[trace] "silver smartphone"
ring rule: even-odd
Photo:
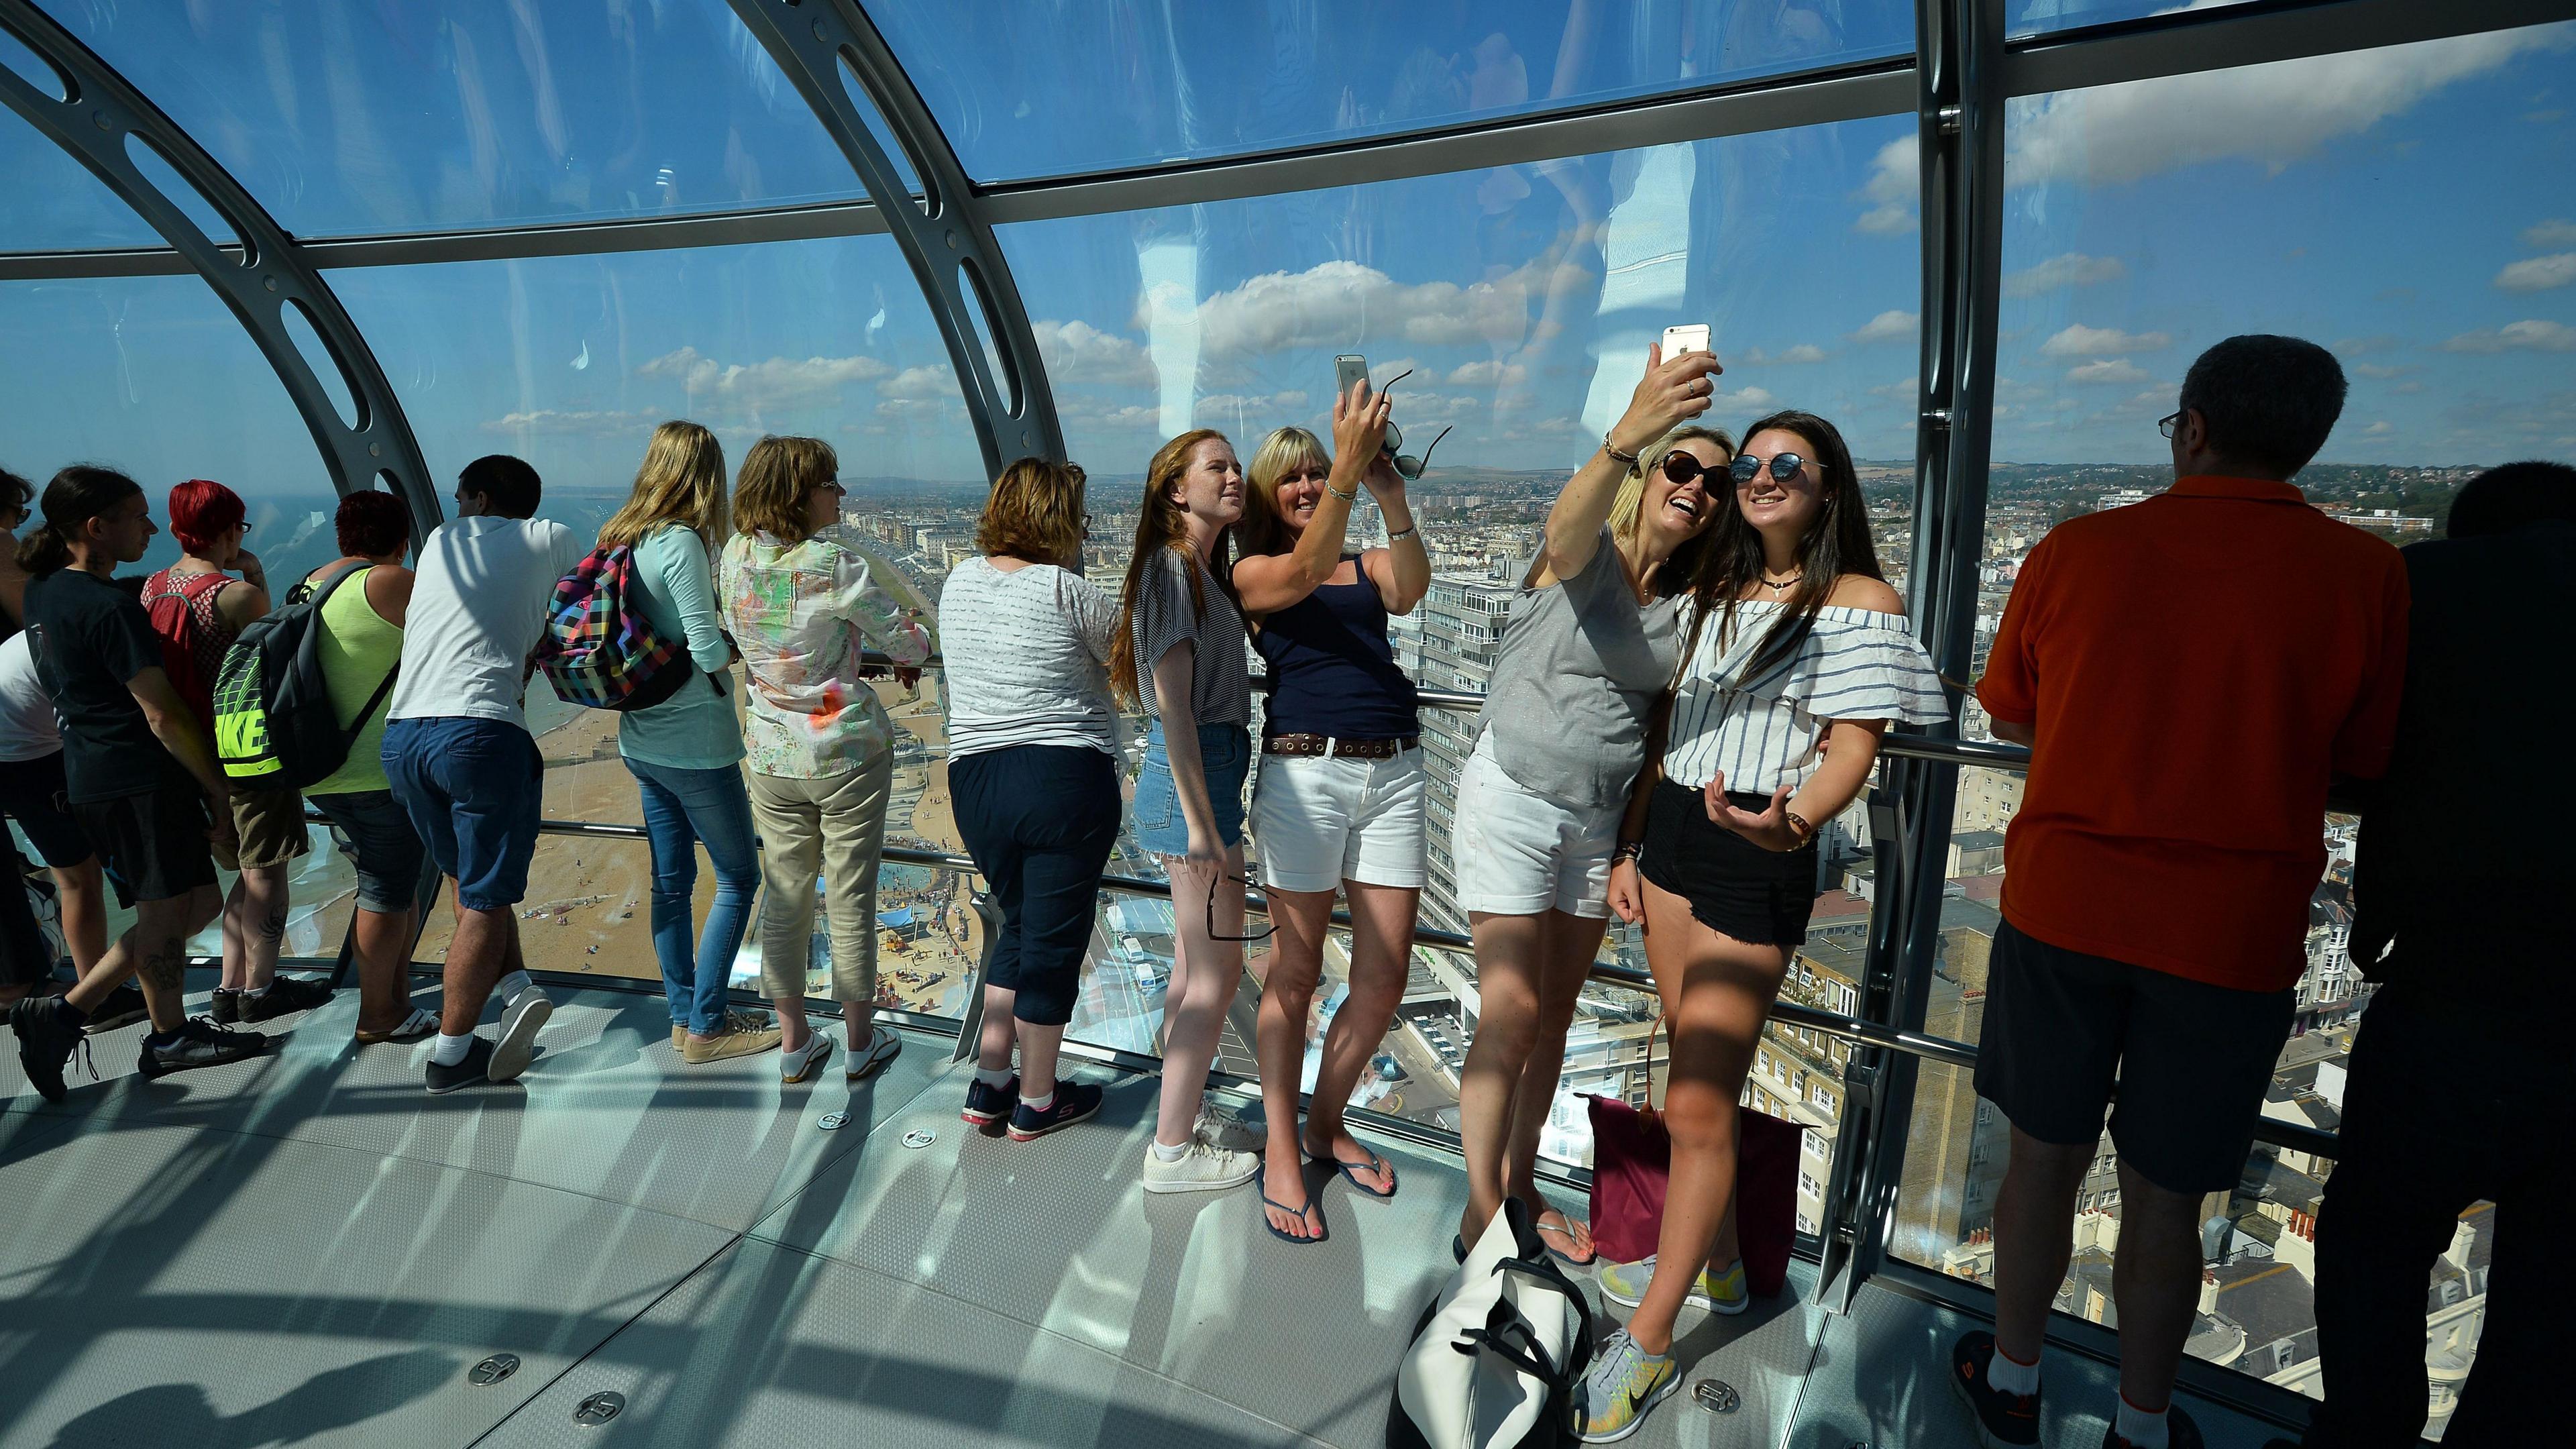
[[[1369,378],[1369,366],[1364,356],[1353,354],[1343,354],[1335,357],[1336,381],[1336,397],[1347,398],[1357,385],[1367,382]]]
[[[1663,332],[1660,353],[1663,360],[1669,361],[1685,353],[1710,351],[1710,327],[1705,324],[1681,324],[1667,327]]]

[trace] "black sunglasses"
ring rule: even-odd
[[[1419,456],[1403,455],[1398,452],[1402,445],[1402,434],[1400,428],[1390,420],[1387,426],[1381,451],[1399,475],[1409,481],[1418,480],[1426,469],[1433,450],[1453,429],[1445,426]]]
[[[1703,464],[1693,455],[1678,447],[1666,454],[1658,466],[1665,479],[1677,486],[1700,480],[1714,481],[1720,470]]]
[[[1211,879],[1206,905],[1206,925],[1209,938],[1213,941],[1248,943],[1266,939],[1277,932],[1276,923],[1254,934],[1237,936],[1222,933],[1217,930],[1214,918],[1214,905],[1216,890],[1221,881],[1228,881],[1251,888],[1253,884],[1248,878],[1221,872]]]
[[[1767,460],[1768,470],[1775,481],[1785,483],[1797,478],[1809,460],[1794,452],[1782,451]],[[1765,467],[1766,461],[1749,453],[1740,453],[1732,461],[1729,471],[1732,478],[1738,485],[1752,482]]]

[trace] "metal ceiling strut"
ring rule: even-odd
[[[1020,297],[985,210],[950,145],[884,40],[853,0],[730,0],[733,9],[792,81],[853,167],[916,276],[948,349],[991,478],[1013,459],[1032,455],[1062,461],[1065,451],[1046,374]],[[901,148],[923,191],[916,196],[868,121],[870,109]]]
[[[60,98],[5,67],[0,67],[0,99],[90,170],[153,227],[231,309],[274,369],[313,436],[335,488],[342,494],[369,489],[380,474],[412,510],[416,542],[442,519],[439,496],[402,409],[371,351],[327,284],[285,231],[222,166],[115,70],[28,0],[0,0],[0,25],[55,71]],[[135,161],[135,147],[149,147],[234,232],[229,245],[212,238]],[[355,417],[347,419],[289,330],[290,309],[301,312],[354,402]]]

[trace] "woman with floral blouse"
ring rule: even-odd
[[[826,891],[832,988],[842,1004],[850,1043],[844,1076],[854,1084],[894,1059],[900,1040],[873,1027],[876,980],[876,887],[892,773],[891,722],[862,675],[862,649],[873,646],[905,668],[922,664],[933,650],[929,634],[873,580],[867,558],[837,540],[842,494],[834,449],[818,439],[771,436],[756,442],[743,462],[733,499],[736,534],[724,548],[719,579],[723,614],[750,678],[744,730],[752,808],[763,845],[761,935],[764,989],[778,1008],[784,1081],[807,1081],[829,1057],[830,1040],[809,1028],[803,1004],[819,869]]]

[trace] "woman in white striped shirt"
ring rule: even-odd
[[[1888,724],[1946,719],[1950,707],[1926,654],[1907,632],[1900,599],[1882,577],[1848,450],[1832,424],[1807,413],[1780,412],[1753,424],[1732,464],[1731,506],[1720,507],[1684,625],[1686,642],[1656,751],[1633,790],[1609,887],[1612,907],[1627,921],[1645,920],[1648,953],[1673,1043],[1664,1117],[1673,1139],[1671,1174],[1656,1256],[1603,1271],[1605,1294],[1638,1310],[1597,1359],[1591,1394],[1605,1404],[1642,1385],[1648,1402],[1668,1375],[1674,1320],[1687,1301],[1739,1313],[1747,1304],[1733,1221],[1739,1095],[1770,1007],[1804,933],[1817,890],[1816,826],[1849,806],[1868,776]]]

